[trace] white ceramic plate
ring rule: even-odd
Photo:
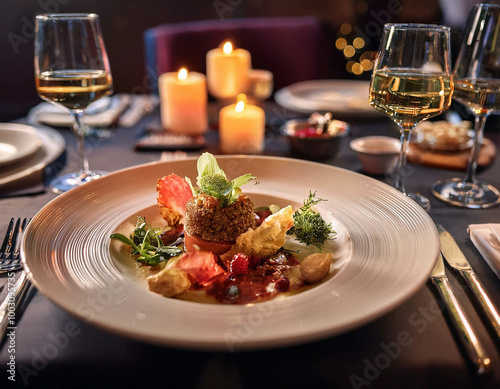
[[[0,123],[0,166],[3,166],[13,164],[35,153],[42,145],[42,141],[33,127],[21,124],[13,123]]]
[[[338,114],[372,117],[382,115],[368,104],[369,89],[369,81],[347,80],[314,80],[296,83],[282,89],[276,92],[274,98],[281,106],[298,112],[309,113],[316,111],[327,111]]]
[[[43,180],[43,172],[45,168],[62,154],[66,146],[65,141],[61,134],[55,130],[47,127],[39,127],[35,129],[34,127],[23,125],[23,127],[27,127],[31,129],[35,132],[37,139],[41,141],[41,146],[29,157],[19,163],[9,165],[0,171],[0,188],[10,187],[24,180],[28,181],[39,180]]]
[[[396,190],[374,179],[346,170],[317,163],[274,157],[224,156],[217,159],[230,178],[249,172],[258,177],[259,185],[246,184],[245,192],[264,201],[295,204],[301,203],[311,190],[317,190],[319,196],[329,201],[318,204],[318,210],[329,219],[333,218],[348,234],[351,244],[351,257],[338,273],[328,281],[307,291],[284,299],[242,306],[212,305],[169,299],[150,292],[123,269],[114,253],[109,236],[133,216],[152,209],[156,201],[156,183],[158,178],[173,172],[181,176],[196,177],[196,159],[148,164],[119,171],[65,193],[49,203],[33,218],[26,231],[21,254],[30,278],[39,290],[64,309],[82,319],[113,332],[152,343],[189,348],[222,349],[228,350],[272,347],[303,342],[333,335],[355,328],[388,312],[413,294],[426,280],[434,264],[439,249],[438,236],[432,220],[420,207]]]

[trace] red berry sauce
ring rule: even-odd
[[[242,254],[236,254],[230,263],[230,267],[236,256],[243,255],[248,261],[248,269],[246,274],[227,273],[221,274],[213,278],[208,285],[204,284],[204,288],[207,294],[214,297],[216,301],[223,303],[236,304],[247,304],[252,302],[269,300],[278,294],[290,290],[290,281],[286,274],[290,270],[300,264],[294,256],[287,252],[280,251],[275,255],[269,258],[260,258],[260,262],[253,256],[248,257]],[[274,288],[268,286],[275,283]],[[301,285],[295,285],[293,289],[297,288]]]

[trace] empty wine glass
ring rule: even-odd
[[[441,200],[453,205],[470,208],[487,208],[500,203],[499,191],[494,187],[476,179],[476,171],[479,151],[481,146],[486,118],[493,113],[500,113],[500,5],[480,4],[472,7],[464,32],[461,45],[454,72],[455,86],[454,98],[463,105],[475,116],[474,137],[474,142],[470,152],[465,177],[437,181],[432,187],[432,193]]]
[[[36,16],[35,57],[34,63],[36,86],[39,96],[45,100],[68,109],[74,119],[73,130],[77,137],[80,168],[78,172],[57,177],[51,184],[52,190],[58,194],[100,177],[106,173],[99,171],[91,171],[85,153],[85,145],[84,141],[85,131],[82,119],[85,108],[93,102],[112,93],[112,79],[107,55],[102,36],[98,15],[92,14],[45,14]]]
[[[370,104],[376,109],[386,114],[399,126],[401,135],[401,146],[396,173],[395,188],[399,190],[411,198],[426,210],[430,209],[430,203],[428,199],[419,193],[407,193],[404,184],[404,172],[408,145],[412,129],[421,121],[439,114],[448,109],[451,103],[453,88],[451,77],[450,32],[449,27],[435,25],[413,24],[385,24],[384,30],[372,76],[370,91]]]

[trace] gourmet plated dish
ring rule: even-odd
[[[338,256],[337,232],[314,207],[324,201],[311,190],[300,206],[267,204],[260,204],[256,207],[251,197],[243,193],[241,187],[251,182],[258,183],[252,174],[245,174],[230,181],[212,154],[204,153],[197,161],[198,176],[194,185],[189,178],[183,178],[173,173],[159,179],[157,185],[157,205],[155,213],[161,216],[161,223],[156,219],[151,223],[142,215],[136,217],[135,227],[128,234],[117,232],[110,236],[121,252],[127,253],[127,263],[132,265],[137,276],[145,279],[150,290],[166,297],[206,303],[249,304],[286,296],[306,290],[331,278],[338,270]]]

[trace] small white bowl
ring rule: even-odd
[[[382,136],[370,136],[366,137],[358,138],[350,142],[350,146],[357,154],[362,166],[363,170],[368,173],[377,175],[388,174],[392,172],[396,166],[401,146],[399,140],[394,138]]]

